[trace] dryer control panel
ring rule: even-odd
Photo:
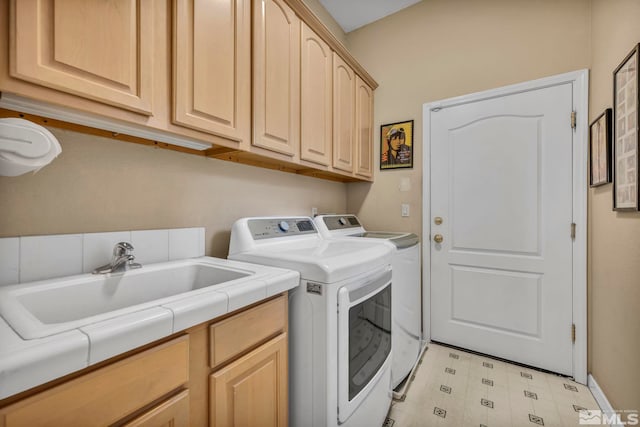
[[[356,217],[352,215],[334,215],[332,216],[325,216],[322,218],[328,230],[336,230],[343,229],[356,228],[361,227],[361,225]]]
[[[248,226],[254,240],[282,237],[290,235],[294,235],[317,234],[313,221],[309,218],[256,218],[248,221]]]

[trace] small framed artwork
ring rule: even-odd
[[[590,186],[595,187],[603,185],[611,182],[611,147],[612,135],[611,131],[612,109],[607,109],[590,124],[590,144],[589,148],[590,160]]]
[[[380,142],[380,169],[383,170],[405,168],[413,168],[413,120],[381,125]]]
[[[639,120],[639,75],[638,70],[640,54],[640,44],[638,44],[626,57],[613,73],[614,84],[613,89],[613,124],[614,133],[613,142],[613,210],[635,211],[639,210],[640,192],[638,168],[639,164],[638,126]]]

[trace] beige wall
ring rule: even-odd
[[[349,49],[381,86],[375,91],[375,184],[348,184],[348,210],[357,213],[370,229],[421,231],[422,107],[423,103],[589,67],[589,2],[582,0],[482,0],[424,0],[416,5],[348,34]],[[379,128],[381,124],[407,120],[415,120],[414,170],[379,171]],[[405,219],[400,216],[400,203],[410,203],[411,216]],[[410,180],[411,190],[407,192],[398,191],[402,178]]]
[[[589,292],[589,369],[615,408],[620,409],[640,409],[640,213],[617,213],[612,210],[612,184],[589,190],[590,283]],[[640,40],[640,2],[636,0],[594,0],[592,4],[592,60],[590,84],[590,120],[594,120],[604,109],[613,106],[612,85],[612,72],[627,54]]]
[[[55,129],[51,129],[62,144],[62,154],[48,166],[37,173],[14,177],[0,177],[0,237],[30,235],[202,226],[206,227],[206,254],[225,258],[228,250],[229,234],[232,222],[243,216],[295,214],[310,215],[312,206],[322,211],[344,211],[346,207],[346,185],[323,180],[211,159]]]

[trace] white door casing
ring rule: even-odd
[[[424,263],[424,304],[425,338],[443,342],[573,376],[580,382],[586,382],[586,184],[587,74],[585,70],[428,104],[424,106]],[[570,127],[571,110],[577,111],[578,122],[575,130]],[[578,224],[575,241],[570,236],[571,222]],[[571,342],[571,323],[577,326],[576,343]],[[429,238],[438,234],[445,240],[439,245]],[[434,225],[434,217],[443,217],[442,225]]]

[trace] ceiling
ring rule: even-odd
[[[334,18],[346,33],[348,33],[358,28],[387,16],[421,1],[422,0],[319,0],[320,2]]]

